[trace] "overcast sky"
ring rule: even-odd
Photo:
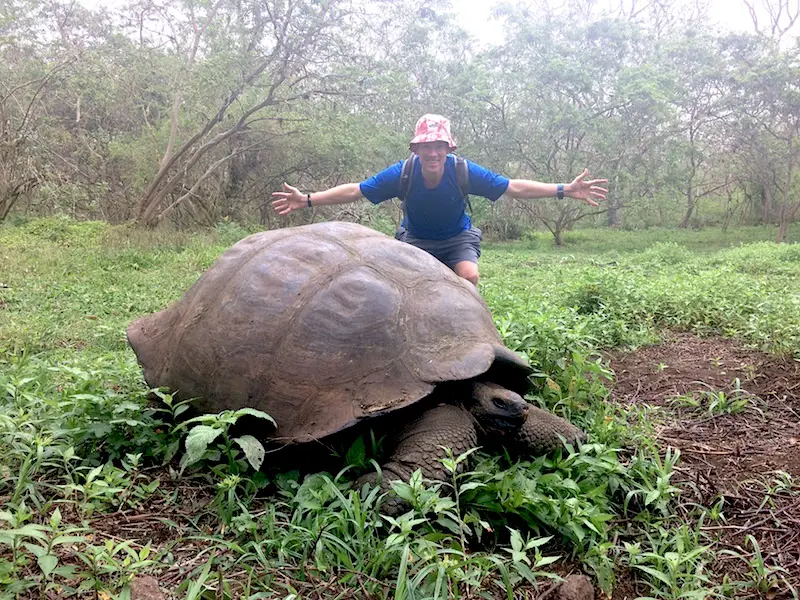
[[[490,40],[502,34],[498,22],[491,19],[491,10],[497,4],[497,0],[453,0],[454,9],[461,17],[462,25],[471,33],[481,40]],[[722,29],[753,32],[753,24],[748,9],[742,0],[709,0],[709,20]],[[755,4],[760,7],[761,0],[755,0]],[[800,24],[794,27],[800,30]],[[799,0],[792,0],[795,4]],[[766,24],[765,17],[762,24]],[[762,13],[763,18],[767,13]],[[521,4],[525,0],[520,0]]]
[[[491,12],[499,0],[450,0],[454,10],[460,17],[462,26],[480,40],[488,43],[499,39],[502,34],[502,29],[499,23],[491,18]],[[750,14],[743,0],[708,0],[709,7],[709,20],[723,29],[738,31],[754,31]],[[107,6],[114,8],[123,4],[126,0],[77,0],[88,7]],[[776,4],[781,0],[752,0],[760,14],[760,24],[767,25],[766,13],[761,5],[764,1]],[[638,0],[605,0],[615,5],[621,2],[629,4]],[[800,0],[788,0],[794,11],[798,10]],[[800,23],[797,23],[792,32],[796,37],[800,31]],[[525,0],[511,0],[512,3],[531,4]],[[549,0],[553,4],[557,4],[557,0]]]

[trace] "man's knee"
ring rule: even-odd
[[[463,261],[456,264],[454,270],[457,275],[471,282],[476,286],[478,285],[479,277],[478,264],[468,261]]]

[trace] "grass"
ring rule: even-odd
[[[0,598],[101,597],[127,593],[132,577],[150,572],[171,583],[175,594],[187,598],[288,598],[314,594],[331,598],[358,590],[361,597],[431,598],[474,597],[484,592],[511,598],[521,585],[545,590],[556,576],[580,565],[608,592],[624,567],[657,598],[703,598],[739,589],[769,589],[774,575],[750,548],[751,579],[719,586],[707,571],[713,551],[700,530],[705,513],[699,509],[694,527],[674,510],[680,491],[672,481],[680,456],[657,447],[646,410],[623,409],[607,402],[610,374],[597,355],[598,350],[654,342],[665,327],[726,335],[771,352],[800,357],[800,245],[771,245],[772,231],[753,228],[726,232],[569,232],[565,248],[555,248],[541,235],[513,244],[487,244],[482,262],[482,290],[507,345],[527,357],[536,370],[537,391],[529,400],[562,414],[590,433],[590,443],[556,455],[522,461],[476,453],[465,472],[455,468],[468,457],[450,457],[451,482],[432,485],[416,476],[395,490],[413,506],[407,514],[392,518],[380,515],[377,491],[353,487],[353,467],[338,473],[266,475],[254,469],[266,460],[253,440],[228,436],[234,413],[206,417],[180,428],[170,424],[182,407],[163,394],[161,406],[152,405],[123,332],[132,319],[173,303],[224,249],[248,232],[233,224],[198,233],[139,230],[58,219],[38,219],[0,228],[0,487]],[[749,396],[707,394],[679,399],[684,407],[714,415],[739,413],[749,407]],[[159,541],[145,542],[153,528],[127,535],[104,524],[130,514],[163,533]]]
[[[800,245],[776,245],[767,241],[737,246],[728,239],[726,245],[712,250],[707,243],[700,254],[674,242],[658,242],[644,246],[645,233],[640,233],[636,249],[625,253],[615,248],[581,254],[574,248],[558,249],[537,242],[530,247],[523,244],[490,247],[487,251],[491,258],[483,264],[483,292],[497,319],[519,329],[525,323],[535,323],[536,330],[560,328],[579,337],[597,349],[638,344],[652,341],[664,327],[706,333],[713,332],[736,338],[768,352],[799,356],[800,330],[797,316],[800,306]],[[615,239],[606,236],[608,247]],[[557,348],[556,355],[562,355],[564,348]],[[542,345],[537,343],[533,345],[541,352]]]

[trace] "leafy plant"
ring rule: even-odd
[[[0,583],[4,584],[9,592],[19,594],[27,589],[38,587],[42,596],[56,588],[58,577],[61,583],[74,577],[74,565],[59,565],[61,559],[57,552],[59,546],[86,542],[86,528],[82,527],[69,526],[62,528],[62,515],[58,508],[53,511],[48,522],[44,524],[29,522],[33,515],[24,504],[11,511],[0,511],[0,521],[4,521],[8,528],[0,529],[0,549],[5,547],[11,550],[10,559],[3,558],[0,554]],[[34,558],[37,569],[32,574],[28,567]]]
[[[660,528],[654,533],[646,532],[646,550],[641,542],[624,544],[630,566],[646,574],[653,597],[642,597],[642,600],[651,600],[655,598],[681,599],[694,598],[698,600],[708,597],[713,586],[706,568],[711,555],[710,547],[701,544],[698,530],[694,530],[686,525],[673,529]]]
[[[794,598],[798,596],[798,590],[792,589],[791,585],[786,582],[784,576],[790,574],[785,568],[778,566],[771,566],[767,565],[763,556],[758,542],[753,535],[747,534],[746,539],[747,543],[753,550],[752,554],[747,556],[727,549],[721,551],[721,554],[732,556],[746,562],[749,568],[748,575],[750,580],[743,582],[736,582],[732,585],[738,593],[743,589],[754,589],[760,594],[766,597],[774,597],[782,584],[792,592]]]
[[[237,512],[246,511],[250,499],[257,489],[266,485],[266,476],[260,471],[265,455],[264,445],[251,434],[232,437],[230,432],[232,427],[243,417],[265,421],[274,427],[275,423],[271,417],[262,411],[250,408],[243,408],[233,411],[226,411],[216,414],[205,414],[184,421],[175,428],[175,432],[188,431],[185,440],[186,451],[180,461],[181,471],[200,462],[218,463],[221,459],[228,462],[220,464],[212,464],[211,469],[217,479],[216,487],[217,491],[213,504],[225,524],[230,524]],[[248,471],[248,466],[255,472],[251,478],[246,478],[241,475]]]
[[[699,391],[693,394],[678,396],[670,400],[672,404],[682,407],[704,412],[710,417],[739,414],[749,409],[762,413],[759,407],[754,405],[760,401],[760,399],[742,388],[740,380],[736,377],[732,392],[708,389]]]

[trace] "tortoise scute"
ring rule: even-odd
[[[350,373],[364,373],[383,368],[396,359],[398,350],[395,346],[402,335],[402,324],[407,319],[400,304],[402,296],[394,286],[378,277],[368,269],[360,266],[350,271],[342,273],[327,285],[322,285],[314,295],[310,296],[280,346],[279,355],[286,355],[296,365],[314,365],[314,370],[308,375],[322,384],[342,378],[344,368]]]

